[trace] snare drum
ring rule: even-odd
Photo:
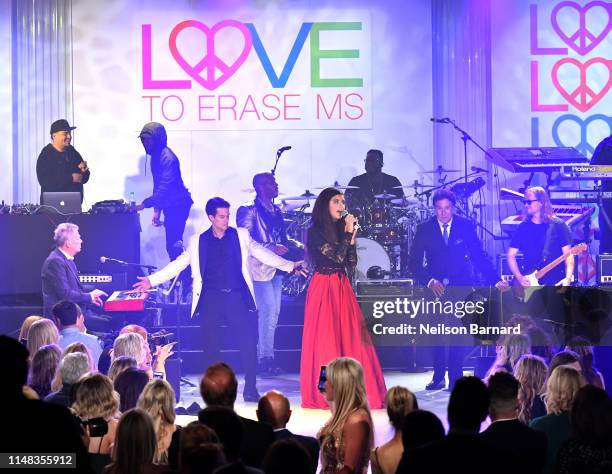
[[[355,271],[355,279],[361,281],[368,280],[367,273],[368,269],[374,266],[379,266],[383,270],[389,272],[391,269],[391,264],[389,256],[381,244],[369,238],[357,237],[356,240],[357,253],[358,259]]]

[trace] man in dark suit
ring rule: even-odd
[[[108,296],[104,291],[97,289],[90,292],[84,291],[79,281],[77,268],[74,261],[74,256],[81,251],[82,241],[77,225],[70,223],[60,223],[54,231],[54,240],[56,247],[49,255],[43,264],[41,272],[43,300],[43,316],[53,320],[52,309],[55,304],[62,300],[66,300],[79,305],[86,315],[86,307],[91,304],[103,306],[102,296]],[[93,322],[92,318],[86,318],[86,323]]]
[[[208,230],[191,238],[186,250],[162,269],[147,277],[138,277],[140,281],[133,286],[140,291],[145,291],[179,275],[187,266],[191,266],[193,282],[192,317],[196,314],[200,315],[201,323],[204,363],[209,365],[219,360],[220,347],[220,329],[225,321],[239,344],[242,362],[245,369],[245,382],[243,397],[245,401],[257,402],[260,397],[256,387],[258,327],[258,317],[254,294],[253,280],[248,265],[249,256],[255,258],[267,265],[289,272],[299,268],[304,262],[291,262],[277,255],[251,238],[247,229],[229,227],[230,204],[219,196],[209,200],[206,205],[206,213],[212,225]]]
[[[547,444],[545,433],[533,429],[520,422],[517,417],[517,411],[519,407],[518,394],[520,383],[510,374],[506,372],[499,372],[491,376],[488,383],[490,398],[489,412],[492,423],[480,436],[484,440],[500,449],[512,452],[522,464],[519,472],[532,473],[541,473],[545,465]]]
[[[433,194],[433,201],[435,216],[418,226],[410,251],[409,266],[411,272],[419,284],[430,288],[436,297],[443,296],[447,286],[468,286],[480,283],[502,285],[492,263],[484,252],[473,225],[469,220],[455,214],[456,197],[453,192],[447,189],[440,189]],[[445,377],[447,364],[449,375],[449,390],[462,374],[462,364],[465,353],[462,348],[435,346],[433,350],[433,358],[434,372],[432,381],[427,385],[426,390],[445,389]],[[480,280],[477,276],[477,271],[483,276]]]
[[[499,449],[495,446],[487,443],[478,434],[482,422],[486,419],[490,400],[487,387],[478,377],[461,377],[456,383],[449,398],[448,411],[449,433],[441,440],[432,442],[421,447],[405,451],[398,467],[397,473],[430,473],[463,472],[488,474],[492,472],[514,474],[518,473],[518,463],[513,454]]]
[[[200,383],[201,396],[208,407],[224,407],[233,410],[237,394],[238,383],[232,368],[221,361],[210,366],[204,374]],[[240,451],[240,457],[246,466],[260,467],[267,449],[274,441],[273,429],[270,425],[246,418],[238,416],[244,429],[243,434],[243,439]]]
[[[285,395],[278,391],[272,390],[263,395],[259,400],[257,412],[257,417],[259,421],[271,425],[274,431],[274,439],[277,440],[287,438],[292,438],[299,442],[309,453],[312,463],[312,472],[315,473],[318,465],[319,451],[319,445],[316,439],[312,437],[295,434],[288,430],[286,426],[291,416],[290,402]]]

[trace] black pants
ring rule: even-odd
[[[222,360],[220,353],[222,338],[222,326],[227,324],[231,341],[237,341],[245,373],[245,390],[255,389],[256,383],[258,328],[258,314],[256,310],[250,312],[242,294],[238,291],[227,292],[216,290],[205,290],[199,302],[197,311],[200,316],[205,367]]]
[[[445,379],[446,370],[448,367],[448,376],[449,382],[448,386],[452,391],[454,384],[459,378],[463,376],[463,361],[470,349],[469,347],[457,346],[432,346],[433,366],[434,371],[432,379],[437,382]]]
[[[189,202],[175,206],[163,208],[166,243],[166,249],[171,261],[176,259],[183,251],[183,249],[179,242],[183,242],[183,236],[192,203]],[[192,276],[190,267],[187,267],[181,274],[179,278],[182,284],[184,292],[189,291],[191,287]]]

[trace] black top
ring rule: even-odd
[[[345,272],[347,267],[352,268],[356,266],[357,260],[356,245],[349,244],[353,234],[342,232],[339,242],[331,242],[327,241],[322,233],[319,229],[313,226],[309,228],[307,238],[307,245],[309,256],[316,272],[324,273],[333,272]]]
[[[349,186],[356,186],[360,189],[348,189],[346,192],[346,199],[353,205],[360,205],[375,200],[374,195],[386,193],[395,195],[399,198],[404,196],[403,189],[395,187],[402,185],[397,177],[385,173],[381,173],[381,177],[373,178],[365,173],[354,177],[348,183]]]
[[[169,147],[164,147],[159,154],[151,157],[151,170],[153,177],[154,185],[153,194],[149,197],[143,200],[144,207],[153,207],[162,209],[182,205],[193,204],[191,196],[182,179],[179,160]]]
[[[561,220],[556,217],[548,223],[535,224],[530,220],[526,220],[519,225],[510,242],[510,247],[519,249],[523,254],[523,260],[520,266],[522,274],[528,274],[541,268],[558,257],[562,255],[562,247],[571,245],[571,236],[569,227]],[[565,266],[563,262],[556,267],[541,278],[540,283],[546,285],[553,285],[565,277]],[[550,241],[548,248],[548,256],[543,255],[544,251],[547,231],[550,225],[552,227]]]
[[[227,264],[234,260],[234,249],[226,232],[222,238],[218,238],[211,232],[208,242],[208,254],[205,268],[202,268],[202,273],[203,287],[207,290],[212,290],[227,289],[238,290],[242,288],[242,274],[238,272],[236,266]]]
[[[318,466],[319,456],[319,445],[316,438],[292,433],[288,429],[285,428],[274,431],[274,436],[275,440],[290,438],[292,438],[299,442],[308,452],[312,461],[311,470],[314,474]]]
[[[590,164],[595,165],[612,165],[612,136],[609,136],[601,141],[596,148],[591,159]],[[602,187],[603,191],[612,191],[612,180],[603,180],[603,185]]]
[[[73,398],[72,394],[73,384],[63,384],[62,388],[59,391],[50,393],[44,398],[45,403],[46,402],[52,403],[63,406],[67,408],[71,406],[73,402]]]
[[[460,216],[454,215],[451,222],[448,244],[445,244],[441,229],[438,221],[435,217],[421,224],[417,228],[410,251],[409,260],[409,269],[420,285],[427,285],[433,277],[444,284],[453,286],[468,285],[479,283],[476,273],[482,274],[482,283],[489,284],[494,284],[500,279],[488,255],[484,252],[473,225],[469,220]]]
[[[90,174],[89,170],[84,173],[77,167],[84,160],[74,147],[70,146],[62,152],[55,149],[52,144],[47,144],[41,151],[37,160],[36,171],[41,190],[40,202],[43,203],[42,197],[42,193],[47,192],[79,192],[83,201],[83,184],[89,180]],[[73,182],[72,173],[78,173],[82,174],[82,182],[78,183]]]

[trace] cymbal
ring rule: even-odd
[[[397,198],[397,196],[393,194],[385,193],[381,193],[383,194],[377,194],[373,196],[374,198],[379,199],[392,199]]]
[[[442,166],[438,166],[438,168],[433,170],[420,171],[419,173],[422,174],[435,174],[440,173],[438,174],[447,173],[460,172],[463,170],[453,169],[446,169]]]
[[[437,186],[431,185],[427,185],[418,183],[414,183],[410,185],[396,186],[392,188],[395,189],[413,189],[418,187],[423,189],[428,188],[433,188]]]
[[[415,205],[419,203],[419,200],[413,197],[405,197],[403,198],[391,199],[391,204],[401,207],[409,207]]]
[[[306,190],[302,195],[296,196],[286,196],[282,197],[281,201],[296,200],[309,200],[314,199],[318,196],[317,195],[312,193],[308,190]]]
[[[359,186],[345,185],[334,184],[332,185],[321,187],[316,187],[313,189],[321,190],[326,189],[330,187],[334,188],[338,190],[340,190],[359,189]]]

